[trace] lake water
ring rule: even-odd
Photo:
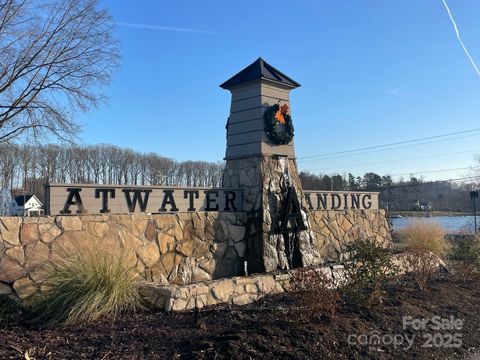
[[[421,219],[429,223],[438,223],[442,225],[448,233],[452,233],[462,231],[474,231],[474,216],[433,216],[431,217],[412,217],[392,218],[391,221],[393,226],[393,230],[397,231],[409,225],[412,221]],[[477,226],[480,226],[480,216],[477,216]]]

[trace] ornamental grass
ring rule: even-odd
[[[53,261],[45,265],[46,289],[45,297],[34,304],[32,309],[37,320],[49,326],[61,324],[66,325],[79,325],[93,322],[104,316],[114,316],[118,313],[126,311],[132,311],[141,307],[141,301],[137,285],[137,276],[127,258],[127,252],[123,250],[115,250],[107,249],[97,246],[92,246],[88,248],[82,248],[69,252],[68,256]]]
[[[419,219],[411,222],[410,225],[399,231],[399,235],[402,242],[409,248],[428,250],[440,256],[444,256],[450,248],[449,244],[445,238],[445,230],[440,224],[436,223],[426,222],[425,220]]]

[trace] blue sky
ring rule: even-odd
[[[351,172],[359,176],[368,171],[407,177],[411,173],[468,167],[473,164],[473,153],[480,153],[480,131],[457,139],[364,154],[352,153],[347,156],[307,159],[302,158],[316,155],[480,128],[480,80],[458,41],[442,0],[417,0],[269,1],[162,1],[158,0],[126,1],[103,0],[102,4],[108,8],[118,24],[116,31],[121,43],[121,67],[108,90],[109,104],[79,117],[84,129],[80,137],[83,144],[108,143],[183,160],[222,160],[225,149],[225,126],[230,106],[230,93],[217,86],[260,56],[303,85],[291,92],[291,111],[296,131],[295,144],[300,169],[320,173],[336,173]],[[458,26],[463,40],[473,58],[480,62],[480,0],[449,0],[448,4]],[[467,169],[424,174],[426,180],[468,176]],[[120,23],[149,25],[153,28],[129,26]],[[192,29],[184,31],[166,28]]]

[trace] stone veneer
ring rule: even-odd
[[[141,284],[140,291],[142,297],[146,303],[153,307],[170,311],[176,311],[187,310],[226,303],[227,304],[242,305],[250,303],[267,295],[281,293],[289,290],[290,283],[292,274],[297,270],[292,270],[287,272],[279,273],[260,274],[246,277],[236,277],[205,282],[181,286],[175,285],[161,285],[149,283]],[[343,267],[340,265],[334,265],[312,268],[309,270],[323,273],[327,279],[332,280],[332,284],[336,285],[343,280]]]
[[[285,169],[287,162],[290,186],[295,187],[300,204],[303,218],[309,230],[299,231],[298,240],[301,259],[301,266],[313,266],[329,262],[342,260],[342,246],[356,239],[364,239],[368,238],[389,246],[391,242],[391,236],[385,210],[310,211],[308,207],[298,175],[296,161],[291,159],[276,157],[265,157],[260,156],[240,159],[227,160],[223,180],[223,187],[243,188],[243,209],[247,214],[248,264],[250,272],[269,272],[289,268],[285,246],[284,235],[280,234],[279,227],[287,190]]]
[[[311,211],[308,215],[310,230],[314,235],[314,246],[321,255],[324,262],[342,262],[345,258],[345,253],[343,250],[346,245],[358,239],[369,239],[385,247],[390,247],[392,243],[392,238],[385,210],[382,209],[378,210],[357,210],[335,211]]]
[[[298,269],[278,273],[261,274],[245,277],[236,277],[186,285],[160,285],[152,283],[143,283],[140,288],[140,293],[145,302],[153,307],[169,311],[178,311],[195,309],[221,304],[245,305],[268,295],[282,293],[289,290],[292,276]],[[324,274],[325,278],[331,281],[332,287],[337,287],[346,281],[343,265],[325,265],[323,266],[309,267],[307,271]],[[395,254],[392,261],[397,276],[412,272],[416,270],[409,259],[409,253]],[[447,269],[445,264],[439,257],[434,255],[435,262],[431,265],[437,270]]]
[[[266,212],[261,225],[255,222],[257,211],[253,205],[249,212],[221,213],[210,213],[202,212],[152,215],[144,214],[123,214],[45,217],[34,218],[0,217],[0,295],[5,294],[27,299],[42,289],[43,280],[41,265],[78,247],[98,242],[112,249],[128,249],[132,265],[144,281],[160,284],[172,284],[183,285],[240,275],[244,275],[244,263],[254,251],[261,251],[271,255],[269,271],[279,270],[284,248],[282,239],[271,235],[264,238],[261,229],[272,229],[274,210]],[[371,211],[361,210],[343,211],[316,211],[308,213],[309,231],[304,231],[306,243],[300,243],[301,251],[308,255],[313,252],[324,262],[338,262],[344,259],[344,244],[359,238],[370,238],[389,245],[391,238],[384,210]],[[250,201],[251,197],[245,196],[244,202]],[[319,261],[305,265],[318,265]]]
[[[128,250],[132,265],[143,279],[161,284],[184,284],[243,274],[244,268],[243,260],[246,251],[245,228],[246,214],[241,212],[231,213],[199,213],[188,213],[151,215],[143,214],[65,216],[30,218],[6,217],[0,218],[0,294],[14,294],[21,299],[26,299],[42,288],[43,279],[41,265],[78,247],[98,242],[112,250],[123,248]]]

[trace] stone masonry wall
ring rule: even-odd
[[[144,214],[63,216],[31,218],[5,217],[0,218],[0,294],[13,294],[24,300],[43,288],[41,265],[57,256],[63,256],[77,247],[87,246],[97,241],[111,250],[125,248],[129,253],[128,260],[144,280],[162,284],[184,284],[243,274],[243,260],[246,250],[245,229],[246,213],[199,213],[186,213],[150,215]]]
[[[291,282],[299,268],[280,272],[222,279],[186,285],[160,285],[152,283],[143,283],[140,288],[140,293],[145,302],[153,307],[170,311],[181,311],[221,304],[245,305],[268,295],[282,293],[291,289]],[[345,273],[343,265],[337,264],[333,265],[324,265],[306,268],[308,272],[323,274],[327,280],[331,281],[332,287],[337,287],[346,281]],[[403,253],[394,255],[392,259],[397,276],[414,271],[411,260],[408,254]],[[435,254],[433,266],[437,271],[447,269],[445,263]]]
[[[164,285],[170,284],[185,285],[244,274],[244,262],[248,257],[249,247],[256,246],[253,242],[260,240],[260,245],[265,246],[261,233],[262,225],[253,223],[245,212],[229,213],[211,213],[200,212],[154,215],[141,214],[65,216],[30,218],[8,217],[0,218],[0,294],[11,294],[25,300],[42,289],[42,276],[41,265],[76,248],[97,242],[111,249],[128,249],[130,262],[144,281]],[[309,244],[322,259],[322,263],[337,262],[344,260],[344,246],[355,239],[370,238],[386,245],[392,240],[384,211],[349,210],[345,211],[316,211],[308,213],[308,222],[311,229],[307,232]],[[272,257],[277,262],[279,252],[283,251],[283,242],[279,242]],[[269,213],[265,227],[270,228],[268,217],[273,218]]]
[[[324,263],[333,262],[342,262],[345,258],[345,245],[359,239],[370,239],[381,245],[387,247],[391,246],[392,238],[385,210],[382,209],[378,210],[357,210],[335,211],[313,211],[309,213],[309,219],[310,229],[314,234],[315,247],[321,255]]]

